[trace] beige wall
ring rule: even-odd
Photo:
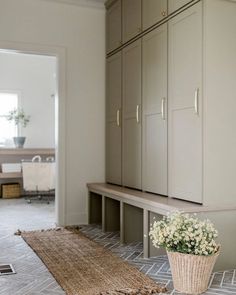
[[[87,222],[86,205],[86,182],[97,181],[104,181],[105,147],[105,130],[104,126],[105,100],[105,10],[82,6],[69,5],[39,0],[0,0],[0,42],[12,42],[29,43],[44,46],[55,46],[65,48],[66,52],[66,135],[66,165],[65,169],[66,177],[66,190],[65,217],[67,224]]]

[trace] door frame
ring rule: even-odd
[[[55,116],[56,120],[55,125],[55,144],[56,166],[56,199],[55,197],[56,224],[59,226],[63,226],[66,224],[65,203],[66,175],[65,171],[66,165],[66,142],[65,138],[66,130],[65,124],[66,126],[66,48],[53,46],[42,45],[30,43],[14,42],[10,42],[0,41],[0,52],[7,52],[7,51],[26,54],[42,55],[56,57],[57,63],[57,87],[55,95]]]

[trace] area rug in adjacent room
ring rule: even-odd
[[[68,295],[87,295],[108,294],[112,295],[121,294],[128,294],[132,295],[141,294],[150,294],[165,293],[165,288],[160,286],[126,262],[87,237],[78,231],[74,232],[66,229],[58,229],[56,230],[24,232],[21,235],[26,242],[41,259],[58,282]]]

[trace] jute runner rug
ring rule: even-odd
[[[22,232],[21,235],[26,242],[41,259],[58,282],[68,295],[99,295],[138,294],[151,294],[164,293],[166,290],[140,272],[134,267],[93,241],[88,238],[78,231],[74,232],[66,229],[59,229],[55,230],[28,232]]]

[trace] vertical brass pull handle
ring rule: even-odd
[[[161,115],[163,120],[165,120],[165,98],[162,98],[161,103]]]
[[[136,107],[136,120],[138,124],[140,122],[139,115],[139,110],[140,106],[139,103]]]
[[[199,113],[199,89],[198,87],[195,91],[194,100],[194,112],[197,116]]]
[[[120,125],[120,109],[118,109],[117,112],[116,116],[117,124],[118,128]]]

